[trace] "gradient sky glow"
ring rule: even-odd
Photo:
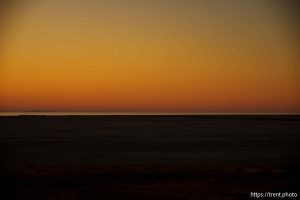
[[[108,1],[84,0],[33,0],[23,5],[7,24],[2,46],[0,76],[0,111],[22,111],[35,110],[68,111],[138,112],[300,112],[299,67],[299,48],[296,44],[297,30],[283,11],[271,1],[254,0],[250,1],[241,1],[231,0],[227,1],[165,0],[112,0]]]

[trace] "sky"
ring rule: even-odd
[[[248,1],[230,0],[226,1],[216,0],[211,1],[191,0],[65,0],[30,0],[17,3],[0,16],[0,90],[0,111],[36,111],[93,112],[152,112],[229,113],[300,113],[300,85],[299,54],[297,16],[292,14],[292,6],[279,1],[258,0]]]

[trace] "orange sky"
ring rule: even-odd
[[[300,112],[299,69],[298,46],[296,46],[296,31],[281,11],[272,4],[256,0],[247,2],[231,1],[216,1],[212,4],[207,1],[180,0],[145,1],[129,0],[125,1],[63,0],[30,1],[15,13],[10,21],[4,36],[1,54],[0,83],[0,111],[27,111],[32,110],[73,111],[136,112]]]

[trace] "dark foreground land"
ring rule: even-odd
[[[0,176],[1,190],[0,199],[104,199],[250,199],[250,192],[297,192],[299,183],[300,151],[300,116],[294,115],[262,116],[243,116],[34,116],[0,117]]]

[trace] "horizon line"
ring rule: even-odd
[[[25,116],[23,115],[32,116],[81,116],[107,116],[128,115],[133,115],[131,116],[138,115],[142,116],[145,115],[163,115],[167,116],[178,115],[187,115],[185,116],[192,115],[300,115],[300,113],[296,112],[110,112],[88,111],[0,111],[0,116]]]

